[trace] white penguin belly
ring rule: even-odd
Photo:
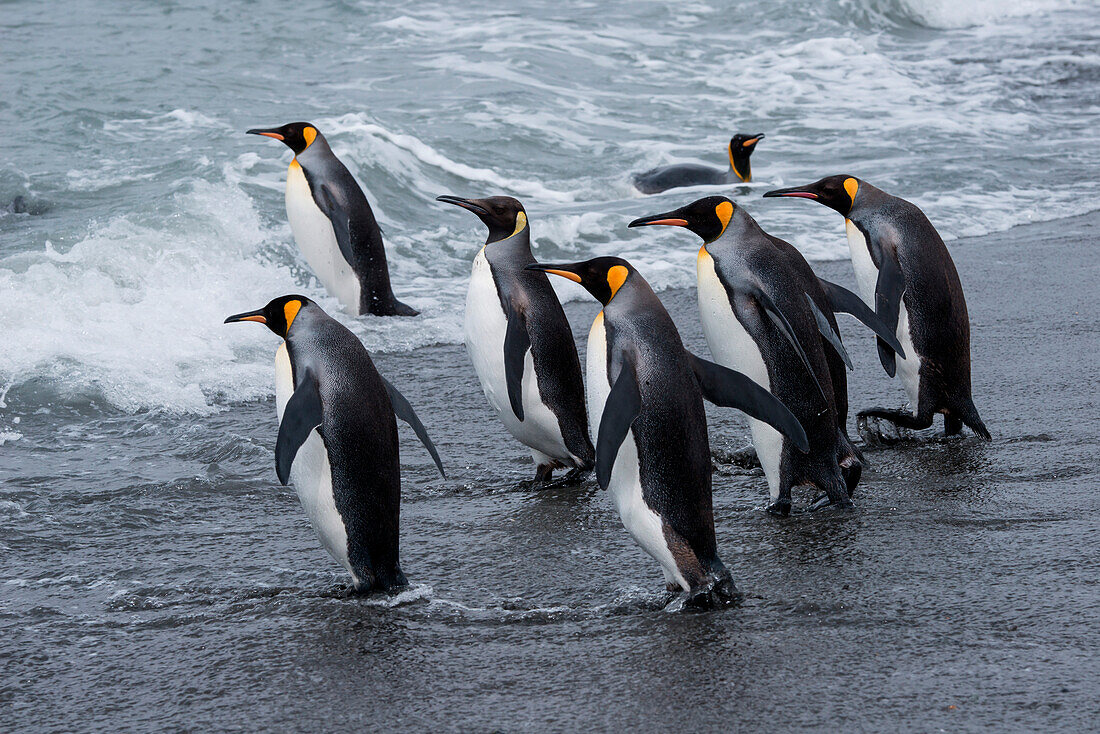
[[[879,270],[874,264],[867,239],[851,220],[845,219],[846,231],[852,261],[860,296],[873,311],[876,307],[876,300],[875,296]],[[896,357],[896,375],[902,382],[914,414],[918,411],[919,389],[919,373],[920,361],[913,346],[906,306],[903,300],[900,305],[896,336],[906,354],[906,358]]]
[[[326,449],[318,431],[314,428],[295,456],[291,467],[290,478],[305,512],[326,550],[351,574],[356,584],[361,581],[352,570],[347,551],[347,530],[344,522],[336,508],[333,490],[331,468]],[[276,353],[276,396],[278,417],[281,424],[286,404],[294,391],[291,362],[284,342]]]
[[[285,199],[288,219],[296,241],[307,262],[329,294],[338,299],[346,311],[356,315],[360,314],[360,282],[339,247],[331,221],[316,205],[301,166],[294,160],[288,169]]]
[[[755,341],[734,314],[728,295],[715,270],[713,258],[703,250],[697,260],[698,298],[701,321],[710,351],[718,364],[741,372],[765,389],[770,390],[770,379],[763,355]],[[750,417],[748,420],[757,454],[767,479],[773,500],[779,497],[780,467],[785,438],[782,434],[766,423]]]
[[[556,415],[541,401],[532,353],[529,349],[525,356],[521,390],[524,419],[522,423],[513,413],[509,399],[504,364],[504,345],[507,323],[489,264],[482,251],[475,257],[467,297],[465,313],[465,341],[468,353],[489,403],[509,432],[519,441],[530,448],[537,464],[543,464],[551,460],[581,463],[567,449]]]
[[[644,502],[640,480],[637,446],[631,429],[619,449],[607,488],[625,528],[635,541],[660,564],[667,583],[676,583],[685,591],[689,590],[689,585],[677,565],[664,536],[662,518]],[[587,400],[592,436],[599,436],[599,425],[610,388],[607,375],[607,355],[606,334],[601,310],[590,331],[587,349]]]

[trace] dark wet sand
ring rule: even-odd
[[[270,454],[276,428],[269,400],[209,419],[242,439],[212,447],[207,476],[109,496],[119,507],[119,527],[89,527],[86,537],[60,541],[46,528],[7,543],[28,575],[52,563],[81,569],[88,559],[114,586],[130,578],[129,591],[108,593],[94,584],[77,593],[42,585],[5,591],[4,642],[0,643],[0,729],[397,730],[987,731],[1096,729],[1100,720],[1100,426],[1098,410],[1097,214],[951,243],[968,298],[972,323],[975,401],[995,440],[937,440],[942,424],[915,441],[866,451],[871,463],[848,516],[800,513],[783,520],[766,516],[764,477],[720,460],[748,435],[736,413],[711,409],[712,445],[716,452],[715,511],[720,553],[746,598],[741,607],[697,615],[664,613],[660,570],[626,535],[608,499],[591,486],[534,491],[518,484],[533,473],[528,457],[491,418],[461,346],[376,357],[380,367],[420,410],[448,465],[450,480],[434,479],[427,456],[404,428],[403,567],[424,598],[395,607],[333,595],[339,576],[311,533],[290,490],[276,489]],[[852,412],[872,404],[901,405],[904,391],[880,371],[870,337],[844,317],[841,327],[857,370],[849,376]],[[690,348],[705,353],[692,291],[662,293]],[[596,303],[567,305],[581,348]],[[850,264],[817,263],[821,275],[851,287]],[[147,513],[148,521],[127,526],[134,513]]]

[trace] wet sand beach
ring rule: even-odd
[[[609,499],[593,485],[535,490],[523,484],[534,473],[529,458],[491,416],[461,345],[375,355],[378,366],[418,408],[445,460],[450,478],[440,481],[408,427],[401,427],[404,483],[402,566],[414,586],[395,600],[345,597],[346,580],[318,544],[291,490],[275,482],[272,453],[276,428],[272,399],[166,427],[121,414],[103,419],[103,430],[128,424],[116,446],[90,457],[83,435],[65,435],[66,408],[24,419],[26,434],[56,436],[8,445],[0,455],[8,502],[1,538],[8,570],[0,587],[0,701],[7,730],[129,729],[317,731],[352,728],[485,731],[556,730],[1081,731],[1094,728],[1100,714],[1100,424],[1097,407],[1100,329],[1095,301],[1100,215],[1092,214],[949,243],[966,290],[972,325],[974,395],[995,441],[938,438],[942,425],[891,447],[866,447],[869,463],[850,514],[799,512],[784,520],[767,516],[764,476],[727,460],[748,438],[739,414],[709,406],[719,551],[745,598],[739,607],[699,614],[667,614],[660,570],[625,533]],[[870,335],[844,316],[840,326],[857,370],[850,374],[851,424],[861,406],[902,404],[903,390],[881,372]],[[691,349],[707,355],[690,289],[660,293]],[[86,483],[85,492],[60,494],[36,483],[33,467],[45,463]],[[582,353],[596,302],[577,301],[566,305]],[[198,422],[214,436],[196,456],[174,447]],[[814,263],[822,277],[853,287],[850,263]],[[151,477],[137,492],[113,477],[124,467]]]

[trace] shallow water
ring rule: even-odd
[[[415,729],[663,728],[677,720],[695,729],[856,728],[879,729],[1084,728],[1096,720],[1098,595],[1096,390],[1095,267],[1096,215],[979,239],[956,239],[1097,209],[1097,7],[1085,2],[867,2],[555,7],[380,3],[213,5],[69,3],[66,12],[17,1],[0,12],[0,118],[9,141],[0,172],[0,452],[0,712],[14,729],[146,727],[317,729],[380,722]],[[921,203],[954,247],[972,308],[977,401],[996,443],[922,441],[875,451],[853,515],[766,518],[764,479],[725,460],[748,435],[736,415],[711,410],[719,550],[746,597],[741,607],[712,614],[667,615],[659,571],[626,535],[608,500],[592,486],[529,490],[530,458],[493,421],[458,339],[468,264],[484,236],[473,216],[432,200],[439,194],[520,196],[531,215],[539,257],[548,260],[625,252],[661,290],[690,347],[705,354],[693,301],[695,242],[682,233],[626,230],[630,218],[679,206],[705,189],[642,198],[629,189],[629,172],[680,159],[720,164],[733,130],[766,131],[753,159],[756,182],[733,191],[765,226],[819,261],[847,256],[840,217],[817,206],[759,200],[759,192],[847,170]],[[291,491],[276,486],[271,356],[278,340],[260,326],[221,326],[223,317],[297,290],[334,309],[293,246],[281,201],[286,149],[242,130],[299,119],[316,121],[363,184],[385,229],[396,293],[424,312],[418,319],[346,319],[424,418],[448,465],[447,482],[403,426],[403,566],[414,587],[394,600],[345,598],[345,578],[318,544]],[[878,375],[870,341],[847,326],[854,408],[901,399],[901,391]],[[581,347],[595,306],[566,283],[561,289]],[[847,263],[823,262],[822,274],[851,285]]]

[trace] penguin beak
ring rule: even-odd
[[[659,225],[686,227],[690,224],[687,220],[674,216],[677,212],[670,212],[637,219],[629,223],[628,227],[632,228],[637,227]]]
[[[247,321],[257,322],[263,324],[267,324],[267,320],[263,313],[262,309],[259,310],[232,315],[226,318],[224,322],[225,324],[231,323]]]
[[[489,212],[485,207],[481,205],[480,201],[475,199],[464,199],[460,197],[449,195],[438,196],[436,200],[441,202],[453,204],[466,209],[476,214],[480,217],[489,216]]]
[[[572,270],[574,266],[569,264],[550,264],[532,263],[525,267],[526,270],[541,271],[562,277],[577,283],[582,283],[582,277]]]
[[[761,139],[765,138],[765,134],[761,133],[755,135],[750,139],[743,142],[742,145],[743,148],[748,148],[756,145]]]
[[[763,198],[778,198],[782,197],[797,198],[804,198],[814,200],[819,199],[819,195],[815,192],[811,190],[811,186],[794,187],[770,191],[763,194]]]
[[[285,136],[273,129],[251,129],[245,132],[247,134],[251,134],[264,136],[285,142]]]

